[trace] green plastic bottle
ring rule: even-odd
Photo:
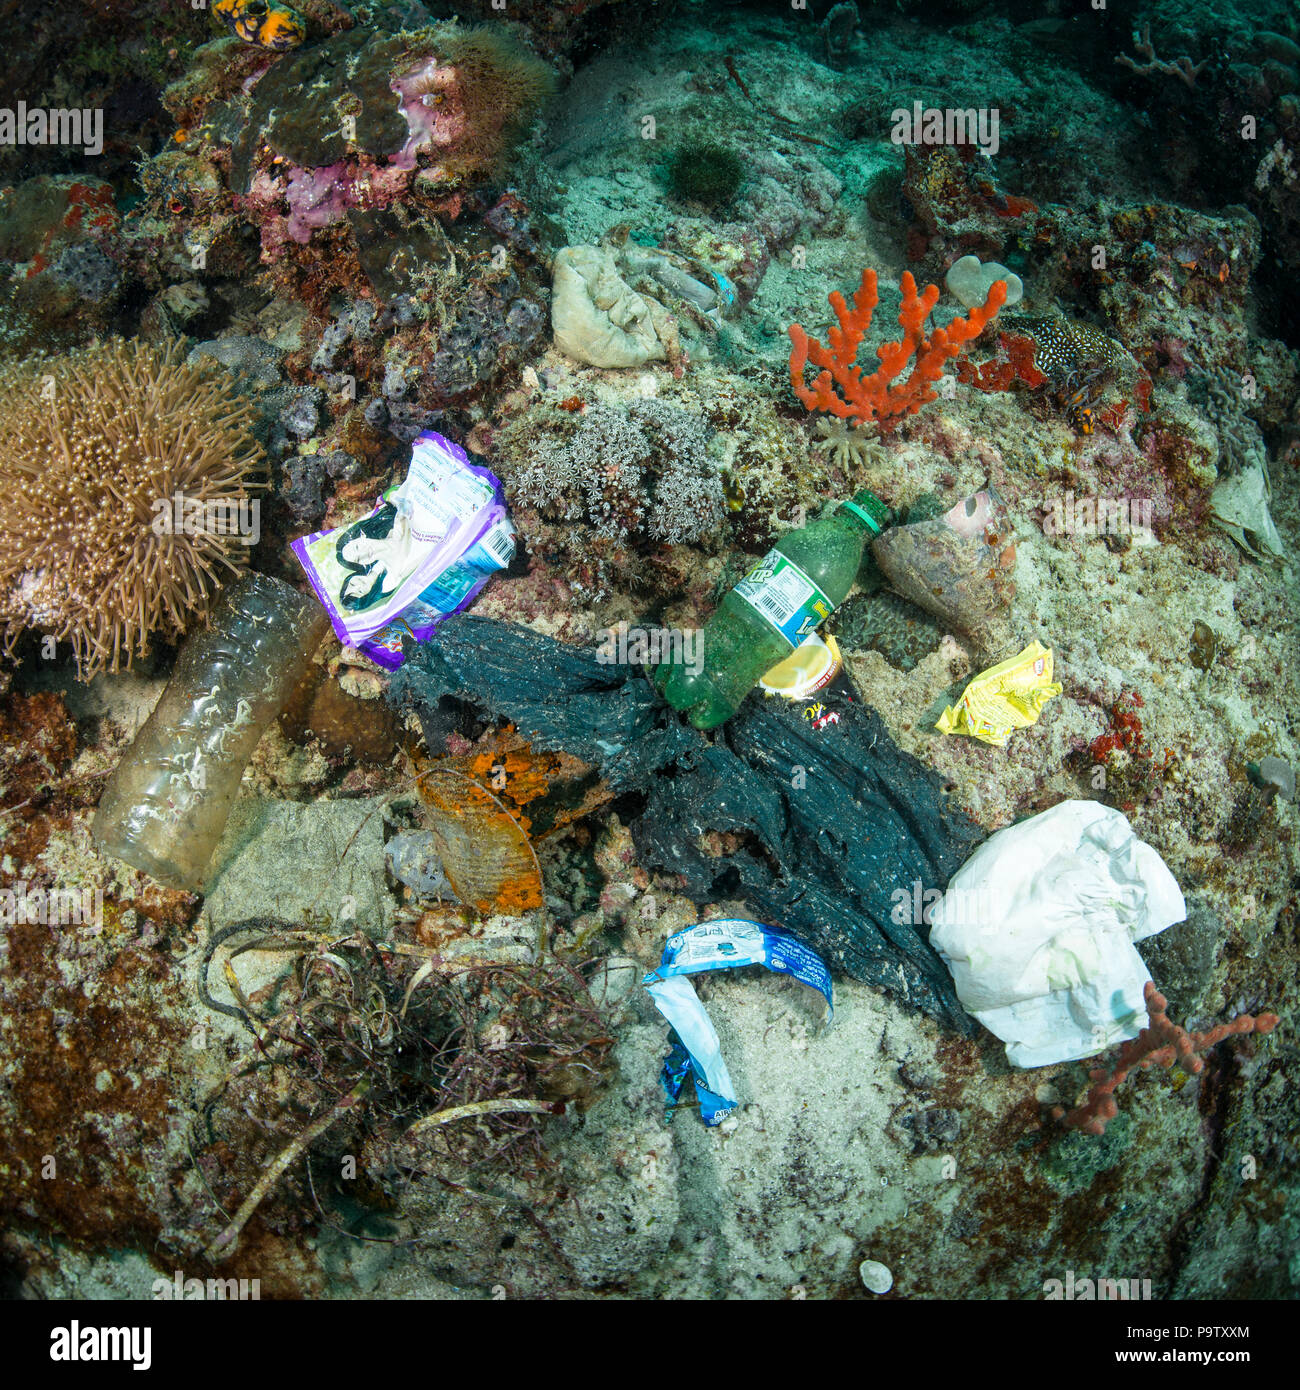
[[[702,659],[693,672],[682,660],[660,664],[654,675],[655,688],[698,729],[711,729],[729,719],[759,680],[818,628],[851,591],[867,544],[895,519],[889,508],[869,491],[863,489],[828,516],[785,534],[756,566],[728,593],[702,632]]]

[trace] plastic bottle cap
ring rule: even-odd
[[[853,516],[865,523],[873,535],[879,535],[887,525],[891,524],[893,517],[891,509],[871,492],[864,489],[855,494],[853,498],[842,502],[836,510],[849,512]]]

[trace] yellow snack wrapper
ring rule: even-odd
[[[941,733],[968,735],[993,746],[1005,747],[1013,730],[1034,725],[1047,701],[1061,693],[1062,685],[1053,681],[1053,652],[1035,641],[1018,654],[984,671],[971,680],[957,704],[946,709],[934,727]]]

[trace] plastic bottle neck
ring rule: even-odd
[[[836,508],[835,515],[844,519],[874,537],[878,535],[895,520],[889,507],[868,490],[863,489]]]

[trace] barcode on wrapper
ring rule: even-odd
[[[513,560],[516,542],[514,534],[505,525],[498,525],[491,528],[483,538],[482,543],[490,556],[501,568],[506,568]]]

